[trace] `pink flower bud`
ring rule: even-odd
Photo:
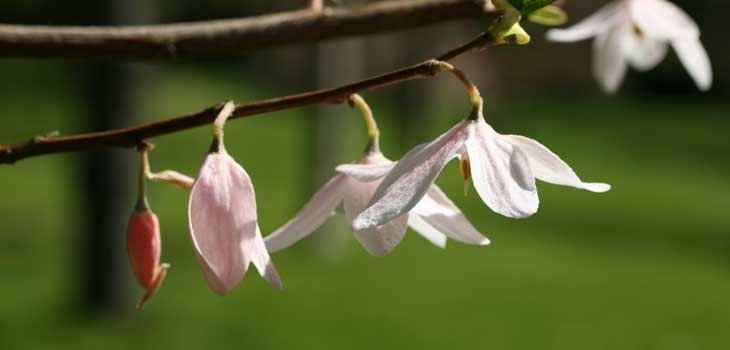
[[[157,216],[145,206],[143,209],[136,209],[131,216],[128,225],[127,248],[129,257],[133,271],[138,282],[146,291],[136,308],[141,308],[144,304],[154,293],[159,286],[163,279],[169,266],[168,264],[159,264],[161,252],[161,245],[159,223]]]

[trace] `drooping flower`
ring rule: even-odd
[[[626,73],[627,67],[631,66],[640,71],[648,71],[660,63],[666,55],[668,46],[672,46],[684,66],[700,90],[708,90],[712,83],[712,72],[709,58],[700,41],[700,32],[695,22],[677,6],[667,0],[617,0],[608,4],[592,15],[572,27],[565,29],[554,29],[547,32],[547,38],[554,41],[571,42],[596,37],[593,45],[594,57],[594,74],[604,90],[612,94],[617,90]]]
[[[395,163],[386,158],[378,149],[378,131],[369,109],[358,95],[353,95],[352,99],[362,109],[369,127],[371,139],[368,149],[362,157],[353,163],[337,166],[338,174],[326,183],[300,211],[294,218],[265,238],[266,245],[269,251],[274,252],[288,247],[307,236],[324,223],[341,204],[348,223],[365,208],[382,179],[391,169]],[[460,211],[436,185],[432,185],[421,201],[409,212],[405,212],[382,225],[354,232],[355,237],[370,254],[380,256],[387,254],[403,239],[408,225],[437,246],[444,247],[448,237],[465,243],[485,245],[490,242],[473,227]]]
[[[459,157],[467,166],[461,168],[469,171],[477,191],[484,203],[496,212],[509,217],[522,218],[535,214],[539,202],[535,182],[535,178],[551,183],[584,189],[595,192],[605,192],[611,188],[607,184],[583,182],[567,164],[543,145],[534,140],[522,136],[498,134],[483,118],[480,101],[473,113],[473,117],[461,122],[432,142],[417,146],[405,155],[384,178],[365,209],[351,222],[354,230],[363,230],[382,225],[417,207],[433,185],[437,176],[450,160]]]
[[[234,109],[233,103],[228,102],[216,120],[214,128],[214,140],[210,152],[205,159],[191,191],[188,206],[190,236],[199,264],[211,289],[218,294],[224,295],[243,278],[251,262],[261,274],[274,287],[281,288],[281,281],[267,251],[257,222],[256,199],[251,179],[244,169],[226,152],[223,142],[223,124]]]

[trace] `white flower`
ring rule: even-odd
[[[431,142],[417,146],[404,156],[381,182],[366,209],[353,220],[352,225],[354,230],[362,230],[381,225],[415,208],[433,185],[435,179],[449,161],[457,157],[469,162],[474,185],[481,199],[494,211],[509,217],[522,218],[534,214],[537,210],[539,201],[535,184],[535,178],[554,184],[565,185],[597,192],[604,192],[610,189],[610,185],[598,183],[584,183],[566,163],[544,146],[536,141],[522,136],[497,134],[485,121],[478,107],[476,120],[465,120]]]
[[[709,58],[700,41],[700,32],[695,22],[677,6],[665,0],[617,0],[605,6],[595,13],[572,27],[565,29],[554,29],[547,32],[548,40],[568,42],[583,40],[595,36],[594,47],[594,74],[606,92],[612,93],[617,90],[626,73],[627,64],[640,71],[646,71],[655,67],[666,55],[668,46],[671,45],[700,90],[707,91],[712,85],[712,73]]]
[[[370,151],[354,163],[341,165],[336,168],[339,173],[322,187],[294,218],[265,238],[266,247],[271,252],[282,250],[302,239],[321,226],[338,206],[342,204],[345,216],[350,221],[365,208],[382,179],[395,164],[386,158],[378,151]],[[438,246],[445,247],[447,237],[466,243],[485,245],[489,243],[488,239],[480,234],[437,186],[429,185],[423,198],[418,204],[396,216],[386,223],[355,232],[355,237],[370,254],[380,256],[387,254],[402,240],[408,226]]]

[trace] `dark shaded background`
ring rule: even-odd
[[[0,168],[0,349],[34,348],[113,349],[173,347],[178,348],[371,348],[658,349],[726,349],[730,343],[730,242],[728,137],[728,55],[724,27],[730,4],[709,1],[675,1],[698,21],[716,76],[712,91],[701,95],[673,54],[649,74],[630,73],[617,96],[604,96],[590,75],[590,43],[552,44],[543,41],[543,28],[527,24],[534,42],[526,47],[504,46],[455,60],[479,85],[486,100],[487,119],[502,133],[518,133],[538,139],[562,156],[587,180],[612,183],[613,191],[600,195],[541,183],[541,212],[527,220],[511,220],[492,213],[474,193],[463,198],[459,171],[451,164],[438,181],[476,226],[492,239],[491,247],[471,247],[452,242],[442,251],[410,232],[395,252],[384,258],[369,257],[356,243],[341,216],[296,246],[273,256],[286,288],[275,292],[253,272],[228,296],[221,299],[208,289],[197,266],[187,235],[187,192],[164,184],[151,184],[150,203],[162,221],[163,261],[172,264],[167,280],[143,312],[132,308],[141,291],[133,282],[125,257],[125,222],[134,205],[137,155],[129,150],[44,156]],[[429,58],[480,33],[486,23],[464,21],[390,34],[265,50],[218,59],[122,64],[108,62],[0,60],[0,143],[12,143],[55,130],[69,134],[136,124],[198,110],[228,98],[241,102],[336,85]],[[262,230],[269,233],[293,215],[333,173],[333,166],[356,159],[367,141],[358,113],[343,105],[295,109],[232,122],[227,127],[227,149],[246,167],[256,186]],[[5,0],[0,7],[0,23],[70,24],[151,23],[243,16],[302,7],[306,1],[83,1]],[[469,108],[463,90],[452,78],[415,81],[365,94],[381,125],[384,152],[395,160],[415,144],[432,139],[465,116]],[[158,146],[151,156],[154,169],[172,168],[194,175],[210,142],[210,129],[201,128],[151,140]],[[566,7],[574,21],[594,11],[601,1],[568,1]]]

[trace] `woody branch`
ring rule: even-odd
[[[97,58],[135,60],[170,59],[184,57],[222,56],[247,50],[340,37],[353,36],[404,29],[453,20],[475,18],[494,19],[500,11],[484,11],[484,0],[401,0],[397,1],[384,1],[357,6],[321,8],[321,1],[313,1],[307,9],[243,18],[183,23],[137,26],[52,26],[0,24],[0,58]]]
[[[11,145],[0,145],[0,164],[11,164],[21,159],[33,156],[114,147],[135,147],[148,138],[176,132],[208,124],[212,122],[222,106],[216,105],[198,112],[132,127],[60,137],[51,135],[34,137],[27,142]],[[237,105],[230,119],[233,119],[303,106],[326,103],[340,103],[346,101],[352,94],[371,90],[418,78],[430,78],[440,71],[440,61],[447,61],[473,50],[481,49],[499,42],[486,32],[471,40],[430,60],[412,66],[399,69],[380,75],[336,87],[252,102]]]

